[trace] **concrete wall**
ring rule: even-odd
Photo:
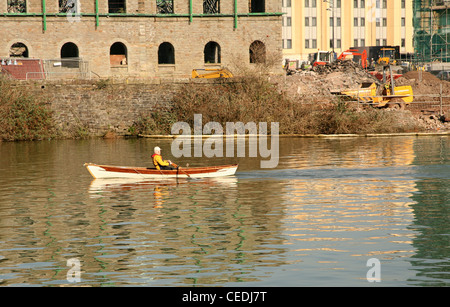
[[[81,11],[82,15],[77,21],[65,15],[58,15],[58,0],[46,0],[46,28],[44,32],[44,19],[41,0],[27,0],[27,14],[17,15],[5,14],[6,5],[0,6],[0,23],[2,27],[0,38],[0,57],[8,57],[10,46],[17,42],[25,44],[29,51],[29,57],[44,59],[60,59],[61,47],[68,42],[76,44],[81,58],[89,63],[90,70],[102,77],[121,75],[140,77],[158,77],[162,76],[189,77],[192,69],[205,68],[203,53],[205,45],[211,41],[217,42],[221,49],[221,66],[229,67],[233,65],[249,65],[249,48],[251,43],[258,40],[264,43],[268,54],[279,56],[281,64],[282,53],[281,32],[281,16],[274,14],[261,16],[255,15],[239,15],[235,28],[234,9],[234,0],[221,0],[221,14],[216,16],[200,16],[203,12],[202,1],[193,0],[193,18],[191,23],[189,17],[189,0],[174,0],[174,11],[178,16],[164,17],[156,16],[156,1],[126,0],[127,14],[119,17],[108,14],[108,0],[99,0],[99,25],[96,25],[95,1],[81,1]],[[122,42],[127,48],[127,65],[120,67],[110,67],[110,46],[116,42]],[[162,42],[170,42],[175,50],[175,65],[158,65],[158,48]],[[265,0],[267,14],[281,12],[281,4],[279,0]],[[238,14],[247,14],[249,10],[248,0],[237,0]],[[273,67],[275,72],[281,70],[281,65]]]

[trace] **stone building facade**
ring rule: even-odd
[[[84,70],[101,77],[126,76],[142,78],[175,77],[189,77],[193,69],[228,67],[234,65],[252,65],[252,63],[265,61],[269,55],[281,58],[273,69],[281,68],[282,49],[281,32],[281,0],[76,0],[0,0],[0,59],[27,57],[44,60],[46,70],[55,74]]]

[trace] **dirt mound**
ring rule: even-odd
[[[428,72],[422,71],[421,73],[418,71],[410,71],[404,74],[403,73],[403,77],[409,80],[413,80],[412,79],[416,80],[420,80],[420,74],[422,74],[421,78],[422,78],[423,81],[431,81],[440,82],[441,80],[432,74]]]

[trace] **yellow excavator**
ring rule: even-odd
[[[381,89],[374,83],[364,83],[357,89],[353,89],[341,91],[335,94],[347,96],[353,99],[356,99],[363,103],[369,104],[379,108],[387,107],[391,107],[404,109],[405,106],[410,104],[413,100],[413,91],[411,86],[399,86],[392,88],[388,83]],[[382,93],[379,94],[380,89]]]
[[[387,66],[388,65],[396,65],[395,53],[395,49],[393,48],[381,48],[379,56],[378,61],[377,61],[379,65]]]
[[[192,78],[229,78],[233,77],[232,73],[227,69],[223,68],[219,69],[194,69],[192,72]]]
[[[406,105],[408,105],[413,102],[413,91],[411,86],[395,86],[395,82],[393,78],[391,78],[389,82],[379,87],[375,82],[371,83],[362,83],[359,88],[332,92],[334,94],[345,96],[379,108],[388,107],[399,108],[404,109]],[[392,69],[389,71],[392,77]]]

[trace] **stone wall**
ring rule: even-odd
[[[53,117],[57,126],[65,134],[77,133],[76,129],[93,136],[101,136],[111,130],[119,135],[128,134],[128,128],[132,126],[134,122],[151,113],[170,107],[173,96],[183,84],[173,82],[153,84],[146,83],[130,84],[124,82],[116,84],[108,82],[96,81],[97,82],[55,83],[48,82],[42,83],[19,84],[16,86],[26,86],[30,88],[32,94],[43,97],[48,102],[53,113]]]
[[[58,14],[58,0],[46,1],[46,16],[42,15],[42,0],[27,0],[27,14],[6,14],[6,5],[0,6],[0,22],[2,26],[2,33],[0,37],[0,58],[8,57],[11,46],[16,43],[21,43],[27,46],[30,58],[49,59],[57,59],[61,57],[61,50],[65,44],[72,43],[77,46],[79,58],[89,63],[89,70],[100,77],[129,76],[141,78],[177,77],[189,77],[193,69],[200,69],[209,67],[204,61],[204,50],[207,42],[215,42],[220,46],[221,60],[218,66],[227,67],[249,65],[249,47],[255,41],[263,42],[268,55],[278,57],[279,61],[273,66],[273,71],[281,72],[282,64],[281,17],[281,0],[265,0],[265,14],[249,14],[249,0],[236,0],[239,17],[235,21],[234,12],[234,0],[221,0],[221,12],[215,16],[203,14],[203,0],[192,0],[193,16],[189,17],[189,0],[174,0],[174,14],[170,16],[156,15],[156,0],[143,1],[139,0],[126,0],[126,13],[119,16],[108,14],[108,0],[99,0],[99,11],[95,10],[94,1],[81,1],[81,17],[72,20],[66,15]],[[126,48],[127,64],[121,67],[112,67],[110,60],[110,47],[116,43],[121,43]],[[158,49],[164,41],[170,43],[174,47],[175,64],[158,64]],[[65,76],[62,72],[58,75],[58,67],[51,71],[56,76]],[[98,15],[98,26],[95,22]],[[46,27],[44,31],[44,19]]]

